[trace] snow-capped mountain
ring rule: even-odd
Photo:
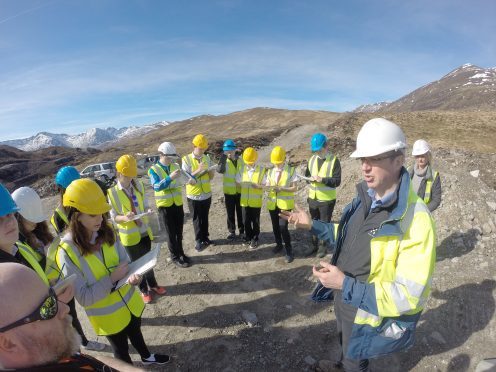
[[[389,102],[384,102],[386,101],[382,102],[362,105],[353,110],[353,112],[368,113],[372,113],[380,110],[386,107],[391,103]]]
[[[142,126],[134,126],[119,128],[108,127],[104,129],[100,128],[93,128],[83,133],[72,135],[41,132],[31,137],[23,139],[11,140],[0,142],[0,145],[8,145],[26,151],[32,151],[53,146],[58,146],[76,148],[85,148],[92,147],[99,148],[110,144],[120,139],[140,136],[152,130],[168,125],[168,122],[163,121],[154,124]]]
[[[353,111],[358,112],[393,111],[400,111],[404,112],[413,111],[440,110],[449,110],[453,111],[464,110],[487,110],[491,111],[496,110],[496,67],[490,68],[483,68],[470,64],[466,64],[446,74],[440,79],[425,85],[391,103],[385,105],[381,104],[363,105]],[[379,105],[383,106],[374,111],[364,111],[363,108],[373,107],[378,107]]]

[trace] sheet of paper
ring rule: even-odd
[[[299,179],[311,182],[313,182],[313,179],[309,177],[304,176],[299,174],[295,175],[298,177],[296,178],[300,178]]]
[[[118,281],[115,288],[118,289],[127,283],[128,279],[134,274],[141,275],[147,272],[155,267],[158,261],[160,250],[161,243],[153,243],[152,248],[149,252],[135,261],[131,262],[128,266],[129,270],[125,277]]]
[[[132,221],[139,219],[145,216],[147,216],[151,214],[153,214],[153,210],[152,212],[145,212],[140,214],[136,214],[131,220]]]

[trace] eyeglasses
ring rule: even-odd
[[[55,317],[58,311],[58,299],[54,290],[50,287],[48,296],[44,299],[40,305],[30,314],[4,327],[0,328],[0,333],[2,333],[17,327],[34,322],[44,320],[49,320]]]
[[[381,156],[370,157],[366,157],[358,158],[358,160],[362,163],[366,162],[371,163],[377,163],[383,160],[387,159],[391,159],[395,158],[400,155],[401,155],[401,152],[391,152],[384,154]]]

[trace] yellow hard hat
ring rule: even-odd
[[[252,147],[249,147],[245,149],[242,156],[245,163],[251,165],[255,163],[257,161],[258,155],[257,151]]]
[[[131,155],[126,154],[126,155],[121,156],[116,163],[116,171],[127,177],[136,177],[137,175],[137,163],[135,158]]]
[[[199,134],[195,136],[192,142],[194,146],[203,149],[207,149],[208,147],[208,142],[204,135],[200,134]]]
[[[272,149],[270,157],[271,161],[271,163],[278,165],[276,164],[282,164],[284,161],[286,156],[286,152],[281,146],[277,146]]]
[[[95,215],[103,214],[109,211],[111,207],[107,202],[105,195],[99,185],[93,180],[87,178],[83,178],[74,181],[68,186],[63,196],[63,207],[73,207],[83,213]]]

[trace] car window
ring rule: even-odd
[[[102,164],[101,165],[104,170],[114,169],[113,168],[113,164],[111,163],[104,163]]]

